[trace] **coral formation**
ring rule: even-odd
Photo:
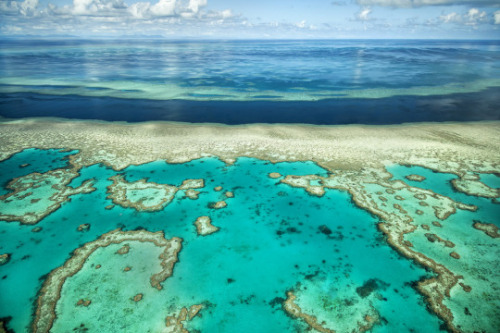
[[[473,212],[476,208],[432,191],[410,186],[402,181],[392,181],[384,167],[394,165],[421,166],[437,172],[451,173],[458,177],[451,183],[457,191],[498,203],[499,191],[481,182],[479,174],[498,173],[500,166],[496,144],[499,132],[498,122],[454,124],[424,124],[387,127],[382,126],[316,127],[313,132],[309,126],[291,125],[252,125],[241,127],[156,123],[134,125],[78,122],[33,119],[28,121],[1,121],[0,126],[0,159],[5,159],[24,149],[34,147],[43,148],[66,147],[79,149],[78,153],[68,157],[69,167],[40,174],[34,173],[14,179],[8,185],[9,192],[1,197],[0,219],[34,225],[69,200],[72,195],[94,191],[93,180],[87,181],[76,188],[68,186],[82,167],[101,163],[116,170],[157,160],[181,163],[208,156],[217,156],[229,165],[242,156],[261,158],[273,163],[288,161],[313,161],[328,171],[328,177],[313,175],[300,176],[288,175],[279,181],[277,187],[285,184],[304,189],[314,197],[324,196],[327,189],[337,189],[349,192],[354,203],[380,219],[378,229],[385,235],[388,244],[404,256],[430,271],[434,275],[418,281],[416,288],[424,296],[429,308],[443,320],[450,331],[467,331],[466,318],[474,308],[468,306],[469,299],[477,296],[477,276],[462,268],[468,265],[467,252],[476,250],[472,245],[468,250],[456,239],[447,237],[449,218],[467,211]],[[113,184],[108,188],[110,197],[118,205],[149,211],[161,210],[174,198],[177,191],[183,190],[187,198],[196,199],[200,193],[195,190],[204,187],[204,180],[186,180],[180,186],[152,183],[144,179],[130,184],[119,174],[112,178]],[[76,273],[85,260],[85,253],[96,251],[92,241],[77,249],[65,265],[52,271],[44,284],[37,302],[37,311],[33,326],[34,332],[48,332],[54,320],[58,293],[66,278]],[[171,275],[181,240],[170,245],[170,251],[162,260],[163,271],[151,277],[151,285],[161,290],[161,282]],[[287,301],[291,316],[305,321],[309,326],[322,325],[300,309],[292,292]],[[476,220],[473,227],[491,238],[481,235],[485,241],[495,241],[499,237],[498,226]],[[188,316],[188,309],[171,319],[172,323]],[[495,297],[485,297],[482,303],[493,304],[490,308],[495,309]],[[425,181],[420,175],[408,175],[408,181]],[[493,279],[489,271],[481,272],[486,282]],[[284,177],[278,173],[269,173],[268,177],[276,179]],[[485,290],[485,295],[497,294],[499,290]],[[125,241],[141,241],[127,234]],[[368,315],[367,323],[372,323],[375,317]],[[225,200],[211,206],[225,206]],[[112,243],[122,243],[118,236]],[[490,313],[480,313],[485,317],[492,317]],[[478,322],[477,331],[484,330]]]
[[[225,208],[227,205],[228,204],[224,201],[220,201],[216,202],[209,204],[209,207],[214,209],[218,209]]]
[[[412,175],[407,175],[405,178],[411,181],[415,181],[420,182],[424,181],[427,178],[425,177],[420,175],[414,174],[410,174]]]
[[[480,230],[484,232],[484,233],[492,238],[500,238],[499,228],[494,224],[490,223],[483,223],[479,221],[474,221],[473,227],[478,230]]]
[[[186,190],[187,196],[194,199],[197,198],[199,192],[193,190],[204,186],[204,181],[201,179],[189,179],[184,181],[180,187],[166,184],[160,184],[152,182],[148,182],[144,179],[139,180],[131,183],[126,181],[122,175],[116,175],[110,178],[114,182],[108,188],[108,198],[112,199],[113,203],[126,208],[129,207],[136,209],[138,211],[148,211],[152,212],[161,210],[171,203],[174,198],[178,190]],[[195,191],[188,193],[187,191]]]
[[[61,290],[67,278],[76,274],[83,266],[88,257],[98,249],[109,245],[135,241],[142,242],[151,242],[155,245],[164,249],[159,258],[162,269],[161,271],[152,275],[150,281],[152,287],[158,289],[162,289],[161,283],[170,276],[172,275],[173,268],[178,259],[178,254],[181,249],[182,239],[174,237],[170,240],[165,239],[163,232],[159,232],[153,233],[145,230],[133,231],[123,231],[116,229],[105,234],[96,240],[85,244],[81,247],[75,250],[72,257],[65,262],[63,266],[57,268],[50,272],[41,289],[36,304],[36,309],[35,318],[32,325],[33,332],[49,332],[56,318],[56,314],[55,310],[57,303],[61,296]],[[91,303],[85,304],[86,300],[81,299],[82,305],[87,306]]]
[[[314,175],[298,176],[288,175],[279,182],[298,188],[304,188],[310,195],[316,195],[317,190],[311,190],[311,187],[319,186],[310,184],[311,179],[320,180],[323,187],[339,189],[347,191],[351,194],[353,202],[359,207],[367,210],[380,218],[382,222],[378,224],[378,228],[386,235],[388,243],[405,257],[413,260],[436,273],[436,277],[418,282],[417,289],[426,296],[426,300],[430,309],[446,322],[449,330],[456,332],[460,331],[458,319],[443,302],[451,297],[450,290],[457,285],[463,276],[454,273],[444,265],[435,261],[422,252],[416,251],[412,243],[404,239],[406,235],[413,233],[418,227],[413,223],[429,216],[444,221],[458,210],[476,211],[477,207],[454,201],[450,198],[430,191],[410,186],[400,181],[389,181],[392,175],[382,170],[374,169],[366,169],[362,172],[355,172],[336,170],[328,177],[321,177]],[[455,247],[454,243],[431,233],[426,233],[425,237],[432,243],[440,243],[449,248]],[[393,200],[398,200],[398,204],[388,205],[387,199],[383,200],[375,193],[383,191],[391,195]],[[417,197],[428,204],[416,210],[411,200],[404,200]],[[450,257],[457,259],[461,258],[457,252],[451,252]],[[423,224],[422,228],[426,230],[430,229],[428,225]]]
[[[0,255],[0,265],[3,265],[9,262],[10,258],[10,254],[7,253],[5,254]]]
[[[208,216],[199,216],[195,222],[195,224],[197,231],[198,235],[204,236],[209,235],[218,231],[220,229],[217,227],[212,225],[211,222],[211,218]]]
[[[311,328],[319,332],[324,333],[336,333],[336,331],[332,329],[325,327],[325,322],[318,323],[317,317],[303,312],[300,306],[296,304],[297,296],[291,291],[287,291],[287,299],[283,303],[283,308],[292,318],[301,319]],[[378,314],[376,312],[369,314],[364,316],[364,322],[358,322],[356,332],[364,332],[368,331],[373,328],[374,325],[379,322]]]
[[[174,333],[189,333],[189,331],[184,327],[184,323],[193,319],[199,312],[203,307],[203,305],[200,304],[196,305],[192,305],[188,310],[185,306],[180,310],[178,314],[171,315],[166,317],[166,326],[169,330],[169,332]]]
[[[80,174],[74,169],[58,169],[49,171],[45,173],[33,173],[11,180],[6,186],[11,192],[4,195],[0,196],[0,202],[2,205],[0,213],[0,220],[11,221],[18,221],[24,224],[36,224],[44,218],[61,207],[61,205],[70,200],[70,196],[81,194],[89,193],[94,191],[93,180],[88,180],[76,189],[67,185]]]

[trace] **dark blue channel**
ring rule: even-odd
[[[173,121],[199,123],[245,124],[252,123],[299,123],[325,125],[356,124],[395,124],[417,122],[477,121],[500,120],[500,88],[490,88],[483,91],[474,93],[427,96],[403,96],[375,99],[330,99],[318,101],[246,101],[242,102],[226,101],[150,100],[124,99],[105,97],[57,96],[26,93],[0,94],[0,116],[8,118],[41,117],[59,117],[73,119],[92,119],[110,121],[140,122],[145,121]]]

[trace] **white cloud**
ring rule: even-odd
[[[428,6],[451,5],[463,5],[484,6],[498,6],[499,4],[498,0],[356,0],[356,3],[363,6],[379,6],[401,8],[417,7]]]
[[[119,16],[123,17],[130,16],[133,18],[168,17],[172,16],[179,17],[192,17],[200,13],[203,7],[207,6],[207,0],[155,0],[158,2],[135,2],[128,7],[123,0],[73,0],[73,4],[59,7],[51,3],[47,5],[45,14],[52,15],[96,16]],[[0,16],[8,14],[14,15],[19,14],[24,16],[28,16],[42,13],[38,8],[38,0],[25,0],[22,2],[14,0],[0,1]],[[229,12],[225,11],[224,16],[229,17]]]
[[[150,11],[152,15],[157,16],[172,16],[175,14],[176,4],[176,0],[160,0],[155,4],[150,7]]]
[[[440,16],[440,20],[445,23],[455,22],[461,21],[462,17],[461,15],[455,12],[453,12],[448,14]]]
[[[370,8],[366,7],[367,8],[362,8],[357,14],[356,16],[357,20],[363,21],[367,21],[371,19],[367,16],[373,11]]]
[[[396,32],[402,36],[411,29],[428,33],[439,30],[447,35],[451,31],[466,31],[458,28],[472,26],[482,31],[494,28],[493,23],[500,24],[500,10],[494,13],[494,9],[481,8],[479,5],[461,12],[454,8],[453,13],[442,12],[442,8],[436,8],[437,12],[432,19],[426,17],[415,19],[402,28],[403,32],[395,30],[397,20],[388,22],[381,17],[373,18],[376,13],[375,5],[384,5],[417,7],[424,4],[435,5],[437,0],[333,0],[333,4],[363,2],[369,4],[361,6],[356,14],[352,14],[351,22],[345,25],[333,23],[329,25],[316,22],[312,25],[309,21],[289,22],[277,20],[264,22],[249,20],[241,15],[235,15],[230,9],[215,11],[206,8],[208,0],[74,0],[68,5],[60,6],[49,3],[54,0],[40,0],[49,2],[45,7],[36,0],[0,0],[0,35],[29,34],[44,35],[113,36],[137,35],[189,37],[217,36],[223,38],[229,37],[242,38],[248,37],[255,38],[275,37],[280,38],[305,38],[310,37],[335,38],[339,37],[350,38],[363,36],[390,37]],[[366,22],[365,24],[353,23],[353,21]],[[449,0],[438,0],[449,3]],[[484,4],[484,0],[477,0]]]
[[[494,23],[496,24],[500,24],[500,10],[495,12],[494,13]]]
[[[209,34],[209,27],[214,24],[218,26],[227,27],[238,24],[243,18],[233,15],[230,9],[219,11],[208,11],[203,8],[207,5],[207,0],[163,0],[139,1],[127,5],[124,0],[74,0],[70,5],[58,6],[50,3],[42,9],[37,0],[0,0],[0,34],[58,34],[88,36],[101,34],[112,35],[131,35],[135,34],[154,35],[164,35],[178,34],[182,36],[189,36]]]
[[[220,13],[223,19],[232,17],[233,15],[232,11],[230,9],[226,9],[221,12]]]
[[[93,0],[74,0],[73,3],[73,11],[72,9],[73,14],[79,15],[83,15],[91,12],[91,10],[89,7],[93,6],[92,5]]]
[[[462,25],[475,26],[481,23],[486,23],[489,21],[487,13],[485,11],[481,11],[476,8],[470,8],[469,11],[462,15],[455,12],[440,16],[439,19],[444,23],[453,23]]]
[[[310,24],[305,20],[303,20],[299,22],[294,24],[282,23],[281,25],[286,28],[293,30],[296,28],[302,31],[304,31],[319,30],[317,29],[319,28],[312,24]],[[279,23],[275,22],[275,25],[276,27],[280,25]]]
[[[20,4],[20,11],[22,15],[26,16],[33,15],[36,11],[38,4],[38,0],[26,0]]]
[[[295,27],[301,28],[305,28],[306,26],[306,22],[307,21],[303,20],[295,25],[297,26]]]
[[[0,13],[4,12],[4,13],[8,14],[13,15],[19,14],[23,16],[31,16],[36,15],[37,11],[38,4],[38,0],[26,0],[22,2],[16,1],[0,1]]]
[[[207,5],[207,0],[189,0],[189,2],[174,0],[160,0],[152,6],[150,2],[137,2],[128,7],[128,11],[133,17],[142,19],[154,17],[174,17],[179,16],[185,18],[190,18],[198,14],[203,7]],[[225,16],[230,17],[231,15],[230,11],[227,10],[222,12]]]
[[[144,18],[149,17],[149,10],[151,6],[152,5],[148,2],[139,2],[132,4],[128,9],[128,11],[133,17],[141,19]]]
[[[207,5],[207,0],[190,0],[188,5],[188,9],[195,14],[199,12],[199,9]]]
[[[466,15],[467,20],[470,22],[486,22],[488,21],[487,14],[485,11],[480,11],[476,8],[471,8]]]
[[[121,0],[73,0],[73,7],[70,11],[75,15],[108,15],[119,14],[115,12],[123,11],[126,7],[125,3]]]
[[[0,4],[0,12],[7,14],[10,14],[17,13],[19,10],[17,1],[1,1]]]

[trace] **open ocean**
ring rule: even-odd
[[[132,122],[154,120],[235,124],[252,123],[369,124],[392,124],[408,122],[500,120],[500,41],[382,40],[243,41],[94,40],[6,40],[0,41],[0,116],[11,118],[45,116],[85,119],[118,120]]]

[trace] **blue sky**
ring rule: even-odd
[[[130,36],[153,35],[169,38],[423,38],[500,39],[500,0],[284,0],[70,0],[0,0],[0,34],[4,36],[15,35],[71,35],[85,37]]]

